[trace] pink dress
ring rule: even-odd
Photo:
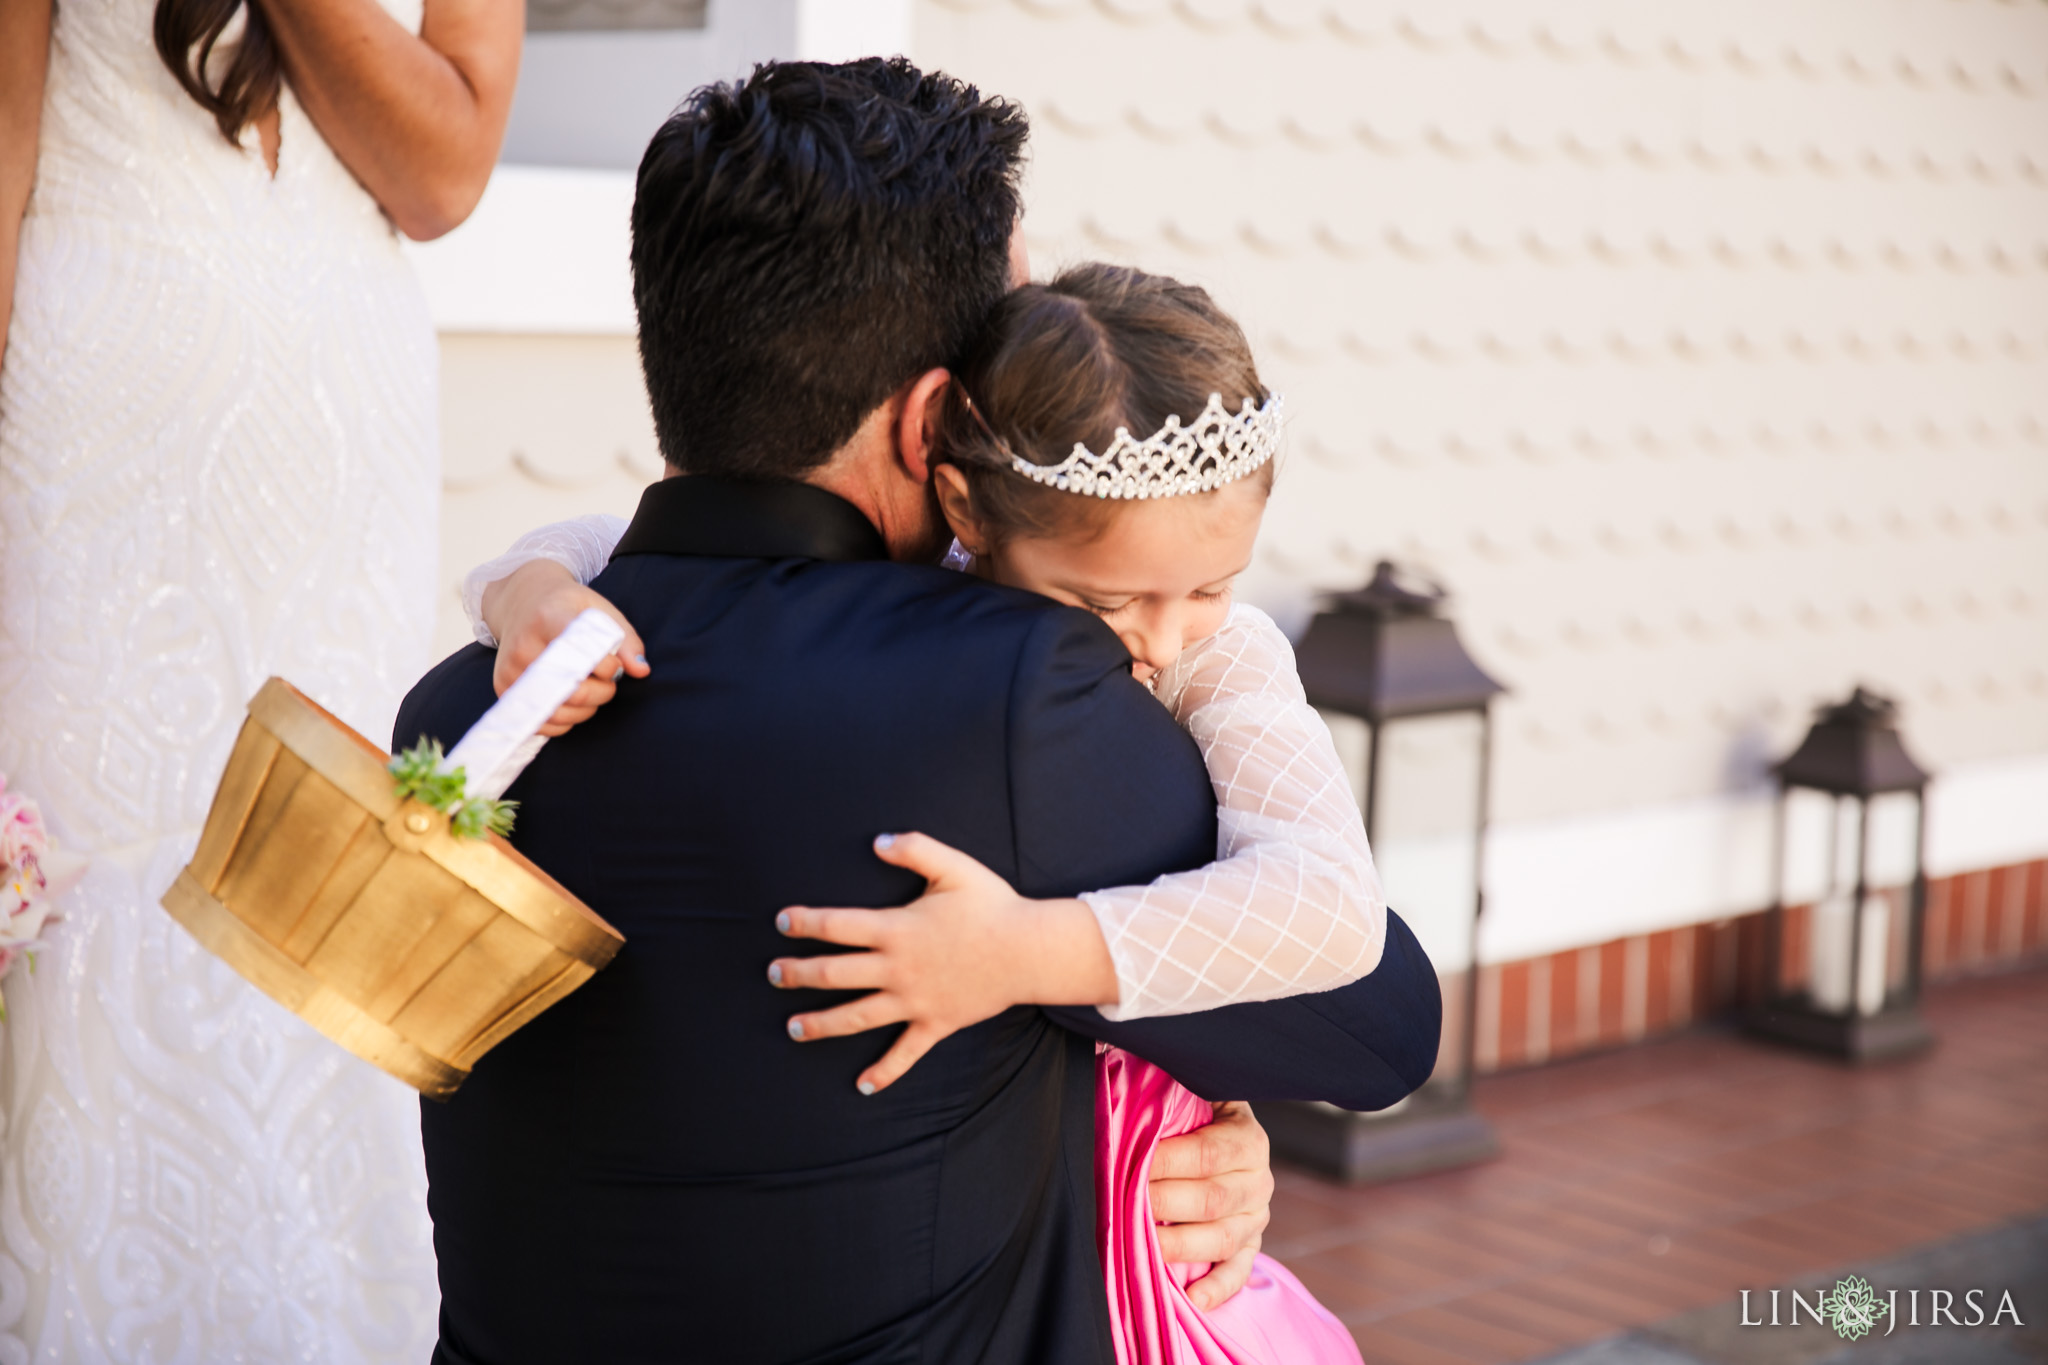
[[[1153,1065],[1114,1047],[1098,1053],[1096,1176],[1099,1242],[1106,1281],[1112,1333],[1119,1365],[1363,1365],[1351,1334],[1277,1260],[1259,1254],[1246,1287],[1212,1312],[1196,1309],[1184,1290],[1210,1267],[1163,1261],[1149,1202],[1148,1180],[1152,1151],[1160,1139],[1200,1129],[1211,1120],[1212,1107]]]

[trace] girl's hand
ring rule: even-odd
[[[862,1094],[874,1094],[899,1078],[941,1039],[1019,1004],[1113,1004],[1120,995],[1112,960],[1092,912],[1080,900],[1033,900],[1019,895],[1003,879],[973,858],[923,834],[881,835],[874,841],[877,857],[927,878],[925,893],[907,906],[881,910],[790,907],[777,916],[777,927],[787,935],[871,950],[861,953],[776,959],[767,970],[771,983],[783,989],[871,990],[871,994],[828,1010],[791,1017],[788,1030],[798,1042],[849,1035],[897,1023],[909,1024],[887,1053],[856,1080]]]
[[[613,617],[626,633],[615,654],[606,656],[538,733],[553,738],[594,715],[597,708],[613,698],[619,673],[642,679],[652,671],[644,658],[644,645],[629,622],[607,599],[585,586],[559,564],[543,559],[530,562],[484,589],[481,614],[499,645],[493,680],[495,689],[501,696],[543,650],[586,609],[594,607]]]

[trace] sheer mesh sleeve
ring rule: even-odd
[[[534,560],[549,559],[563,566],[582,583],[587,584],[603,570],[627,526],[626,519],[610,514],[593,514],[538,528],[519,537],[507,552],[471,570],[462,581],[462,604],[478,643],[495,648],[498,643],[483,618],[481,599],[486,588]]]
[[[1365,977],[1378,964],[1385,941],[1386,907],[1355,798],[1323,721],[1306,700],[1287,639],[1264,613],[1239,604],[1216,635],[1185,652],[1159,680],[1158,694],[1200,747],[1219,806],[1218,861],[1200,869],[1165,876],[1148,885],[1089,893],[1081,897],[1096,914],[1115,964],[1121,990],[1119,1004],[1100,1011],[1111,1020],[1128,1020],[1334,989]]]

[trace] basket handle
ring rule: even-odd
[[[607,613],[592,607],[582,612],[528,667],[446,756],[448,768],[462,767],[468,775],[466,786],[468,797],[494,799],[501,796],[547,742],[538,731],[603,658],[615,651],[624,638],[624,629]]]

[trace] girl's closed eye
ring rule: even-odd
[[[1139,599],[1135,596],[1113,603],[1090,598],[1084,595],[1076,594],[1079,603],[1083,608],[1100,617],[1109,618],[1128,611]],[[1233,595],[1235,584],[1233,579],[1211,588],[1192,589],[1188,593],[1189,600],[1206,603],[1227,599]]]

